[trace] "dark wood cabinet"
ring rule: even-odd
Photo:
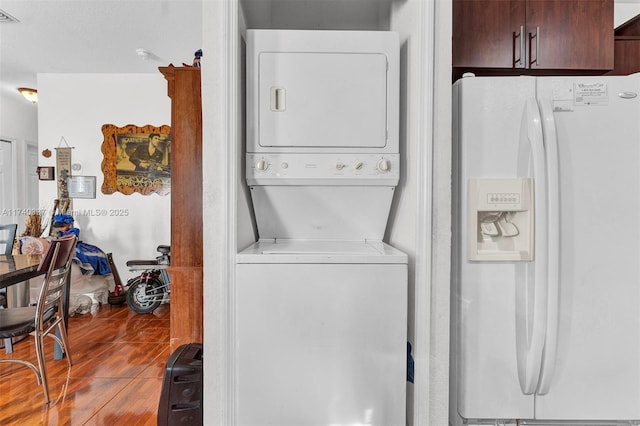
[[[613,35],[613,0],[453,0],[453,67],[462,71],[474,71],[490,69],[519,74],[551,70],[612,70],[614,62]]]
[[[640,72],[640,36],[633,37],[616,37],[614,48],[615,52],[615,56],[614,69],[607,75],[627,75]]]
[[[172,350],[183,344],[195,342],[203,344],[203,285],[202,186],[202,111],[200,69],[187,67],[160,67],[161,71],[168,83],[168,94],[172,101],[171,112],[171,264],[169,271],[171,278],[171,313],[170,338]]]
[[[525,2],[521,0],[453,0],[453,67],[484,68],[523,68],[526,58],[516,51],[520,48],[521,28],[524,30]]]
[[[613,75],[625,75],[640,72],[640,15],[638,15],[619,26],[615,29],[614,36],[614,47],[615,51],[614,62],[614,69],[608,74]]]

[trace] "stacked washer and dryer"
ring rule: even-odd
[[[397,33],[378,31],[328,31],[248,30],[247,35],[247,135],[246,176],[252,200],[260,240],[237,254],[236,287],[237,420],[239,425],[405,425],[407,346],[407,255],[382,242],[400,172],[399,143],[399,39]]]

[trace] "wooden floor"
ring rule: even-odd
[[[51,402],[48,406],[44,404],[42,390],[31,370],[12,363],[0,363],[0,425],[156,425],[158,406],[165,366],[170,354],[169,338],[170,332],[170,305],[162,305],[152,314],[139,315],[132,312],[126,305],[119,307],[102,306],[97,312],[69,318],[69,335],[73,365],[68,371],[66,360],[53,360],[53,341],[47,345],[47,364]],[[14,354],[8,355],[0,348],[0,359],[8,357],[25,358],[35,361],[33,336],[14,344]]]

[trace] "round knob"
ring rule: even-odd
[[[363,168],[364,164],[362,161],[356,161],[355,163],[354,161],[353,168],[356,170],[361,170]]]
[[[338,161],[337,163],[336,161],[335,168],[337,170],[341,170],[345,168],[346,167],[345,164],[340,161]]]
[[[268,166],[269,166],[266,160],[262,159],[259,159],[255,164],[255,168],[260,171],[264,171],[267,170]]]
[[[391,169],[391,164],[390,160],[386,159],[382,159],[378,161],[377,165],[377,169],[382,172],[389,172]]]

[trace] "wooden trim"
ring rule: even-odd
[[[177,268],[171,267],[168,270],[171,277],[172,287],[171,298],[170,344],[172,351],[184,344],[203,342],[203,330],[201,325],[203,322],[203,307],[202,286],[196,283],[202,283],[203,277],[202,268],[190,267]],[[194,327],[194,324],[200,324],[200,327]]]
[[[637,15],[624,23],[615,28],[614,33],[617,37],[618,35],[627,36],[633,35],[637,34],[640,35],[640,15]]]
[[[203,237],[202,229],[203,221],[202,146],[202,105],[200,68],[184,67],[160,67],[159,69],[167,81],[171,105],[172,164],[171,231],[171,266],[168,271],[171,277],[171,349],[189,343],[204,343],[203,328]]]

